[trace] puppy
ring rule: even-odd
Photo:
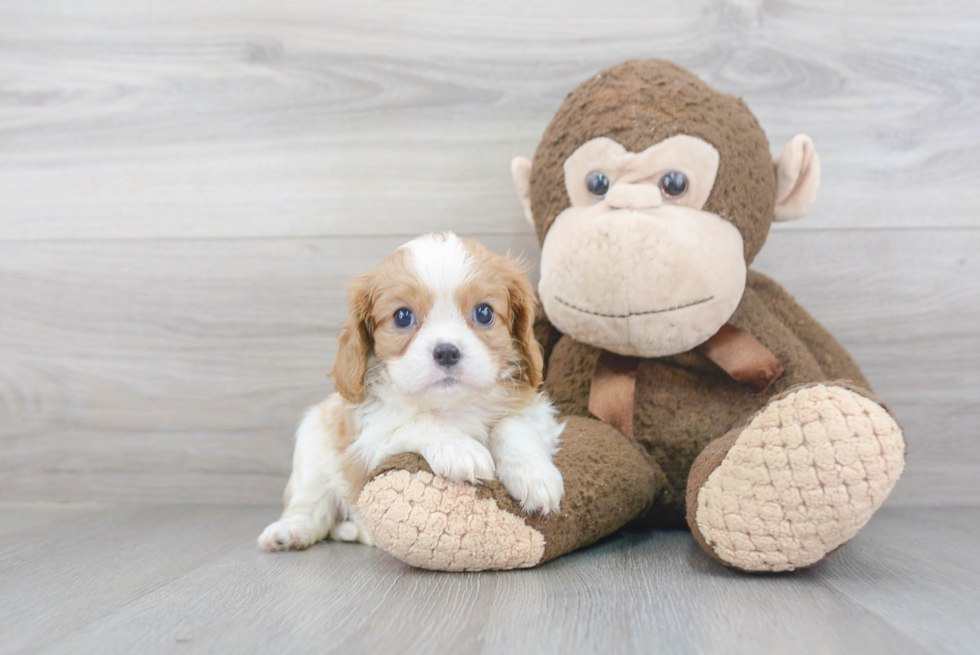
[[[257,541],[267,551],[305,548],[328,536],[336,540],[373,543],[357,512],[356,497],[372,469],[399,452],[414,452],[424,457],[434,473],[454,482],[476,483],[497,477],[528,514],[557,512],[564,490],[562,476],[552,461],[563,428],[552,405],[537,391],[542,379],[542,354],[533,334],[535,292],[516,262],[493,253],[474,241],[448,233],[423,236],[400,247],[375,270],[354,280],[349,294],[351,318],[340,334],[338,356],[331,374],[338,392],[308,412],[298,428],[291,475],[284,494],[285,509],[280,520],[267,527]]]

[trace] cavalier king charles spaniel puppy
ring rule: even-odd
[[[445,233],[422,236],[400,247],[375,270],[354,280],[350,290],[350,319],[339,336],[339,352],[331,374],[338,392],[308,412],[297,430],[292,472],[284,494],[284,511],[280,520],[267,527],[257,541],[264,550],[303,549],[325,538],[373,543],[357,512],[356,496],[374,468],[393,455],[409,451],[423,456],[435,474],[454,482],[476,483],[497,477],[528,514],[557,512],[564,490],[562,475],[552,462],[564,426],[556,421],[556,410],[538,390],[542,380],[542,354],[533,334],[535,294],[520,265],[487,249],[478,242]]]

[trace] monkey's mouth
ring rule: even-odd
[[[559,297],[555,296],[555,300],[568,307],[579,312],[595,316],[606,318],[627,318],[635,316],[639,316],[666,313],[696,306],[713,300],[715,296],[710,296],[696,301],[685,304],[672,307],[640,312],[633,312],[625,314],[615,314],[603,313],[582,308],[572,304],[564,300]]]

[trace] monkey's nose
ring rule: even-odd
[[[453,344],[438,344],[433,351],[434,360],[440,365],[449,368],[457,364],[461,356],[459,349]]]
[[[658,185],[647,183],[636,184],[622,183],[616,183],[607,193],[605,201],[609,206],[618,209],[642,209],[659,207],[662,203],[662,196]]]

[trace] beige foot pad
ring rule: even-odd
[[[373,479],[364,488],[357,503],[365,523],[377,545],[397,558],[413,566],[427,569],[447,571],[467,571],[524,568],[538,565],[544,554],[545,541],[541,533],[525,524],[523,519],[500,508],[492,498],[480,498],[476,486],[452,483],[427,471],[392,470]]]
[[[721,561],[747,571],[785,571],[814,564],[855,535],[886,499],[903,470],[905,442],[899,426],[883,407],[859,394],[841,387],[819,385],[800,389],[772,402],[736,437],[734,444],[697,492],[696,527],[711,550]]]

